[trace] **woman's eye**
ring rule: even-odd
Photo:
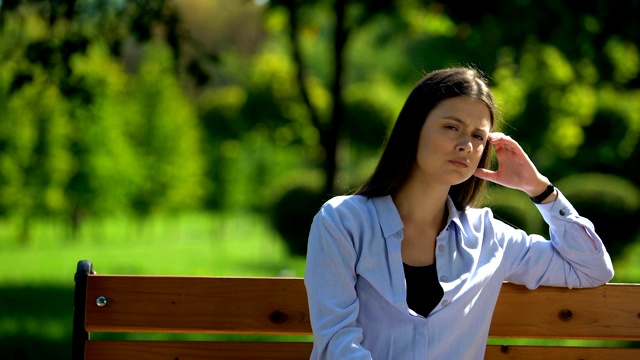
[[[451,125],[446,125],[445,128],[451,130],[457,130],[457,128],[455,126]]]
[[[481,135],[474,135],[475,138],[481,141],[484,141],[484,137]]]

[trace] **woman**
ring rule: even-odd
[[[354,195],[336,197],[328,201],[315,216],[310,233],[305,277],[314,337],[313,359],[483,359],[491,317],[503,280],[521,284],[533,289],[541,285],[572,287],[594,287],[604,284],[614,276],[611,261],[591,222],[579,215],[563,195],[541,174],[516,142],[504,134],[492,132],[496,111],[492,95],[479,71],[465,67],[440,70],[426,75],[411,92],[388,139],[379,163],[371,177]],[[532,198],[550,228],[551,242],[538,235],[529,235],[494,218],[490,210],[472,208],[482,191],[485,180],[523,191]],[[499,164],[496,172],[488,169],[490,143],[494,148]]]

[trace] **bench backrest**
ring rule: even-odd
[[[90,340],[90,334],[98,332],[234,334],[311,335],[307,299],[303,281],[299,278],[182,277],[95,275],[89,261],[79,263],[76,275],[76,294],[74,320],[74,360],[81,359],[308,359],[311,349],[311,341],[283,341],[277,337],[272,341],[170,341]],[[640,341],[640,285],[626,284],[610,284],[592,289],[570,289],[542,287],[534,291],[512,284],[504,284],[493,316],[490,333],[491,338],[590,339]],[[640,349],[604,347],[528,346],[510,346],[488,345],[486,359],[564,359],[568,358],[629,359],[640,358]]]

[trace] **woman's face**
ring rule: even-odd
[[[412,175],[423,176],[430,181],[437,181],[443,185],[452,186],[463,182],[472,176],[478,165],[487,144],[487,137],[491,129],[491,115],[487,106],[481,101],[464,96],[460,96],[443,100],[429,113],[420,133],[415,169]]]

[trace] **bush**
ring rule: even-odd
[[[500,220],[516,228],[521,229],[528,233],[544,235],[547,233],[546,229],[543,225],[543,219],[529,198],[523,193],[519,191],[502,187],[491,187],[488,192],[487,201],[485,201],[485,205],[490,207],[493,213],[495,218]]]
[[[319,191],[304,187],[296,187],[287,191],[276,201],[272,207],[271,217],[273,224],[284,240],[289,250],[293,255],[306,256],[309,231],[313,218],[322,204],[322,196]]]

